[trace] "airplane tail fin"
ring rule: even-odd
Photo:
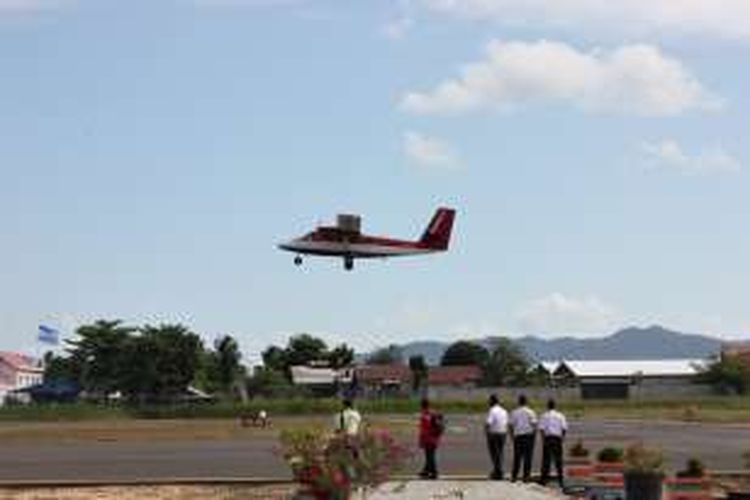
[[[434,215],[428,226],[419,241],[425,247],[436,250],[447,250],[448,247],[455,215],[455,210],[448,208],[439,208]]]

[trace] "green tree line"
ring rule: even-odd
[[[140,327],[129,326],[120,321],[99,320],[91,324],[82,325],[76,331],[76,339],[66,341],[65,355],[46,354],[45,359],[45,380],[67,380],[76,382],[91,398],[104,398],[117,392],[129,401],[169,400],[183,395],[190,385],[211,393],[231,397],[244,393],[245,368],[241,365],[241,354],[236,340],[228,335],[218,338],[212,349],[207,349],[199,336],[184,325],[178,324],[145,325]]]

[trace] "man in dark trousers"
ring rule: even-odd
[[[510,415],[510,425],[513,435],[513,442],[514,446],[512,480],[516,482],[521,464],[523,464],[523,481],[528,482],[530,478],[536,430],[537,420],[536,413],[528,407],[526,395],[521,394],[518,399],[518,407],[513,410]]]
[[[421,402],[421,409],[419,423],[419,447],[424,450],[425,461],[423,469],[420,473],[420,477],[424,479],[437,479],[438,475],[436,460],[436,451],[439,445],[440,438],[442,431],[442,423],[441,416],[431,410],[429,400],[425,398]]]
[[[503,456],[507,430],[508,417],[507,412],[499,403],[498,397],[493,393],[489,398],[488,402],[489,408],[485,423],[485,429],[489,453],[492,461],[493,467],[490,475],[490,479],[503,480]]]
[[[543,441],[543,452],[541,478],[541,483],[546,484],[549,479],[549,475],[552,461],[554,461],[556,467],[558,478],[558,482],[561,488],[563,487],[563,443],[567,430],[567,422],[565,416],[556,410],[555,399],[549,399],[547,406],[548,410],[540,417],[539,424],[539,428]]]

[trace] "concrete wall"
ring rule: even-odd
[[[547,399],[551,397],[558,399],[572,399],[580,397],[580,393],[578,387],[562,387],[558,388],[540,387],[490,387],[468,388],[442,387],[432,387],[428,389],[429,398],[437,400],[486,400],[491,394],[495,394],[504,400],[517,399],[518,395],[523,394],[530,398],[541,399]]]
[[[440,400],[480,400],[487,399],[490,394],[496,394],[505,401],[514,400],[521,394],[534,399],[547,399],[551,397],[561,400],[570,400],[581,399],[580,386],[567,386],[565,387],[489,387],[473,388],[438,387],[429,387],[428,394],[431,399]],[[639,384],[629,386],[630,400],[639,399],[677,399],[710,395],[713,394],[712,388],[707,385],[690,383],[683,380],[677,381],[644,380]]]

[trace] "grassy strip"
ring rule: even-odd
[[[332,398],[291,398],[287,399],[256,399],[245,405],[231,403],[136,406],[116,405],[97,405],[84,403],[8,406],[0,407],[0,421],[64,421],[141,418],[149,419],[235,418],[242,413],[264,409],[271,415],[300,415],[332,414],[340,408],[340,402]],[[739,397],[714,396],[710,397],[638,401],[634,400],[592,401],[571,400],[559,401],[560,408],[574,418],[589,417],[609,417],[729,422],[750,420],[750,397]],[[356,404],[364,414],[413,414],[419,411],[419,400],[415,398],[385,399],[361,400]],[[483,399],[438,401],[436,405],[441,411],[449,413],[478,413],[486,410],[486,403]],[[542,411],[544,405],[543,400],[531,400],[532,407]],[[513,407],[512,401],[508,400],[503,402],[508,407]]]

